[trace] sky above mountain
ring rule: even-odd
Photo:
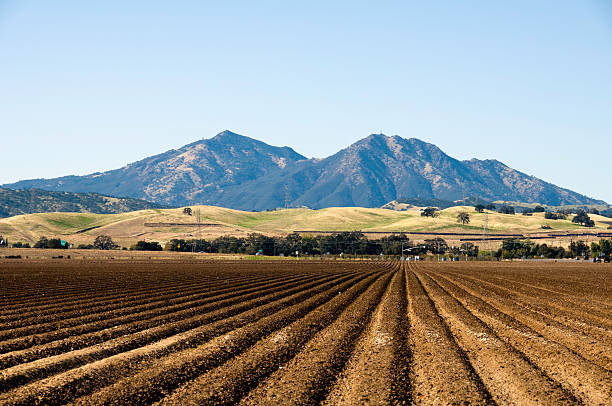
[[[26,179],[88,173],[118,168],[130,162],[230,129],[273,145],[288,145],[307,157],[326,157],[370,133],[398,134],[405,138],[416,137],[436,145],[457,159],[496,158],[513,168],[595,198],[612,201],[612,184],[603,180],[611,173],[612,85],[609,75],[612,64],[612,4],[606,0],[519,2],[307,2],[301,4],[281,2],[209,2],[107,1],[103,2],[0,0],[0,107],[1,159],[0,184]]]

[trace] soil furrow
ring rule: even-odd
[[[231,297],[248,292],[255,291],[262,286],[278,286],[293,280],[303,279],[305,277],[294,276],[294,277],[268,282],[239,284],[234,287],[225,287],[192,294],[185,292],[185,296],[176,298],[171,295],[167,296],[163,293],[158,293],[156,300],[140,305],[132,306],[128,303],[118,309],[111,309],[100,312],[87,312],[83,315],[76,317],[12,328],[10,331],[0,331],[0,346],[2,345],[2,341],[35,334],[41,334],[52,330],[56,332],[63,329],[95,322],[109,320],[128,315],[135,317],[150,310],[154,310],[160,307],[169,308],[173,306],[177,309],[187,308],[205,303],[218,297]]]
[[[242,354],[229,360],[224,364],[185,384],[168,397],[162,399],[161,404],[233,404],[237,402],[262,380],[295,356],[308,341],[318,332],[333,322],[346,307],[362,294],[367,297],[376,296],[383,290],[391,276],[388,272],[378,278],[373,284],[371,278],[357,285],[332,299],[324,305],[291,324],[270,335]]]
[[[486,405],[494,403],[490,394],[471,364],[463,349],[459,347],[453,335],[420,282],[412,271],[408,269],[406,276],[408,303],[408,315],[411,327],[409,339],[411,348],[412,360],[410,371],[412,386],[412,399],[414,405],[440,405],[457,403]]]
[[[164,324],[156,328],[151,328],[128,335],[124,335],[118,338],[78,350],[69,351],[55,356],[50,356],[34,361],[22,364],[0,371],[0,391],[5,391],[17,385],[26,383],[32,380],[41,378],[49,374],[56,373],[123,352],[127,351],[170,336],[175,335],[244,311],[252,307],[266,304],[309,288],[315,288],[333,277],[327,277],[316,281],[285,289],[278,292],[242,301],[232,306],[225,307],[215,311],[210,311],[178,323]]]
[[[402,266],[396,273],[382,299],[372,316],[372,320],[366,331],[355,345],[355,350],[342,373],[324,403],[330,405],[383,404],[408,404],[411,400],[410,383],[408,377],[410,355],[408,351],[407,338],[408,327],[406,317],[407,307],[405,285],[405,273]],[[267,389],[267,397],[274,393]],[[248,398],[258,399],[250,394]]]
[[[127,297],[117,297],[117,294],[112,300],[98,301],[94,301],[67,306],[61,305],[42,311],[30,311],[17,313],[13,315],[0,316],[0,330],[13,328],[11,324],[17,321],[19,326],[25,326],[31,324],[38,324],[49,321],[57,321],[86,315],[85,311],[90,312],[86,314],[92,314],[98,311],[108,311],[125,307],[126,306],[135,306],[145,303],[150,303],[151,299],[157,299],[161,293],[170,298],[181,297],[192,293],[194,294],[206,292],[208,290],[227,288],[228,285],[235,286],[245,285],[254,282],[253,280],[244,278],[230,280],[221,282],[205,282],[201,281],[190,284],[177,284],[165,287],[161,286],[154,291],[143,294],[131,294]]]
[[[372,295],[363,295],[346,308],[333,323],[315,335],[300,351],[296,356],[264,380],[239,403],[246,405],[293,405],[316,404],[324,399],[348,360],[361,333],[368,324],[373,313],[388,286]],[[390,345],[391,336],[378,337],[386,341],[384,345]],[[381,385],[377,388],[372,388],[373,392],[385,386]],[[282,340],[282,335],[275,338]],[[387,371],[377,371],[382,374]],[[396,277],[399,272],[395,271]]]
[[[527,356],[533,364],[537,365],[556,381],[560,383],[586,404],[603,405],[612,397],[612,373],[589,361],[556,342],[545,338],[537,332],[510,316],[453,284],[435,275],[429,275],[444,291],[455,298],[469,311],[495,332],[497,336]]]
[[[527,357],[502,340],[487,326],[427,276],[419,271],[415,271],[417,277],[455,337],[496,402],[502,404],[520,404],[529,405],[544,404],[559,405],[580,403],[573,395],[531,363]]]
[[[76,400],[75,404],[87,405],[92,404],[131,404],[135,405],[153,402],[162,398],[182,384],[225,362],[244,351],[267,335],[297,320],[353,286],[369,285],[375,276],[363,274],[354,277],[350,280],[295,303],[288,303],[263,317],[254,317],[253,314],[259,314],[260,309],[255,309],[231,320],[214,323],[209,330],[217,337],[202,345],[164,357],[160,357],[142,366],[140,371],[94,393]],[[120,366],[114,366],[114,370],[119,370]]]
[[[612,338],[612,329],[602,326],[602,318],[575,308],[569,310],[566,306],[553,304],[553,299],[547,299],[539,298],[535,292],[527,293],[520,293],[510,287],[495,285],[494,283],[472,278],[466,275],[461,275],[454,273],[446,273],[467,282],[470,282],[483,287],[499,296],[509,298],[519,305],[532,312],[539,313],[571,328],[582,332],[598,340],[604,344],[611,342]]]
[[[506,314],[540,334],[549,339],[565,346],[591,362],[608,370],[612,370],[612,345],[594,339],[580,330],[559,322],[556,317],[549,316],[540,312],[532,310],[508,296],[503,296],[491,289],[487,289],[469,280],[462,279],[453,274],[445,273],[434,273],[498,310]]]
[[[102,331],[104,337],[114,337],[128,333],[132,331],[150,327],[164,323],[177,321],[194,316],[204,311],[221,307],[252,298],[266,292],[277,291],[309,281],[305,279],[291,282],[285,285],[276,286],[271,288],[262,287],[258,290],[242,295],[231,293],[226,296],[204,299],[195,303],[193,308],[189,303],[156,310],[152,310],[138,314],[120,317],[49,332],[8,340],[0,342],[0,353],[2,354],[35,346],[70,337],[83,335],[89,333]],[[88,339],[96,337],[88,334]],[[89,341],[83,344],[88,345]]]

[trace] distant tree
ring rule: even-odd
[[[151,242],[143,241],[141,240],[131,247],[132,250],[141,251],[162,251],[162,248],[159,242]]]
[[[457,216],[457,222],[458,222],[464,225],[468,224],[470,221],[470,215],[466,212],[460,212]]]
[[[493,204],[488,204],[486,207],[487,210],[496,210],[496,206]]]
[[[474,207],[476,211],[476,212],[481,213],[483,213],[485,209],[485,206],[481,204],[476,204]]]
[[[544,214],[545,219],[556,220],[563,220],[567,218],[567,216],[565,213],[559,212],[555,213],[549,212],[545,212],[545,216]]]
[[[41,236],[38,241],[34,244],[34,248],[49,248],[47,247],[48,243],[48,239],[46,238],[47,237]]]
[[[0,235],[0,247],[8,247],[8,242],[4,237]]]
[[[192,209],[189,207],[185,207],[183,211],[183,214],[191,216],[192,214]]]
[[[432,239],[428,239],[424,241],[425,250],[430,252],[433,254],[444,254],[448,249],[448,245],[445,240],[439,237]]]
[[[77,247],[77,249],[94,249],[94,245],[92,244],[79,244]]]
[[[102,250],[110,250],[115,249],[120,247],[114,242],[110,236],[104,235],[98,235],[94,241],[93,246],[95,249]]]
[[[438,209],[434,207],[428,207],[421,212],[421,216],[434,218],[438,216],[439,214]]]
[[[544,207],[540,205],[537,205],[533,210],[533,212],[537,212],[536,213],[540,212],[544,212],[546,211]]]
[[[608,255],[612,254],[612,240],[604,239],[603,239],[599,241],[600,252],[605,255]]]
[[[514,207],[510,206],[508,206],[502,205],[498,210],[499,213],[504,214],[510,214],[514,215],[515,214],[515,210]]]
[[[164,249],[168,251],[189,252],[211,252],[211,243],[203,239],[193,239],[189,240],[179,239],[173,239],[166,243]]]
[[[589,210],[590,215],[591,214],[598,215],[600,215],[600,211],[596,208],[595,209],[594,207]]]
[[[572,257],[577,257],[581,256],[584,257],[588,257],[591,251],[588,245],[583,241],[579,241],[575,242],[573,240],[570,244],[569,250],[571,254]]]
[[[577,223],[582,225],[586,227],[594,227],[595,224],[593,220],[591,220],[587,213],[584,210],[580,209],[572,220],[573,223]]]
[[[53,249],[65,249],[69,248],[70,244],[66,241],[62,244],[63,240],[56,238],[47,239],[47,238],[43,236],[35,243],[34,248]]]
[[[460,248],[462,253],[470,257],[477,257],[479,252],[479,247],[474,244],[470,242],[466,242],[462,244],[461,244]]]

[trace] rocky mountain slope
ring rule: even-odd
[[[138,198],[170,205],[205,204],[248,210],[264,210],[288,205],[292,207],[305,206],[316,208],[339,206],[379,207],[392,200],[404,197],[415,197],[426,199],[458,200],[471,195],[487,201],[499,200],[533,202],[551,205],[576,204],[603,204],[606,203],[562,188],[515,170],[496,160],[479,160],[459,161],[447,155],[436,146],[414,138],[406,139],[396,136],[373,134],[324,159],[308,159],[287,147],[274,147],[253,139],[225,131],[210,139],[206,139],[128,165],[119,169],[91,175],[21,181],[7,186],[13,188],[37,188],[56,191],[93,192]]]
[[[163,208],[168,206],[130,198],[116,198],[93,193],[50,192],[38,189],[14,190],[0,187],[0,218],[33,213],[62,212],[83,212],[103,214],[114,214],[146,209]]]

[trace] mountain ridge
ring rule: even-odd
[[[168,206],[130,198],[119,198],[93,193],[80,193],[48,191],[37,189],[14,190],[0,187],[0,218],[10,217],[18,215],[48,212],[71,212],[105,214],[115,214],[148,209],[164,209]]]
[[[480,160],[475,158],[461,161],[449,156],[436,145],[414,138],[403,138],[397,135],[372,134],[325,158],[309,159],[288,147],[278,147],[226,130],[209,139],[204,139],[126,165],[118,169],[81,176],[67,176],[58,178],[25,180],[3,186],[13,188],[36,188],[55,191],[86,192],[125,196],[175,206],[194,204],[207,204],[245,210],[262,210],[286,206],[319,208],[337,206],[379,207],[395,199],[408,196],[449,200],[457,200],[469,195],[488,200],[524,201],[558,206],[564,204],[605,204],[604,201],[591,198],[515,170],[495,159]]]

